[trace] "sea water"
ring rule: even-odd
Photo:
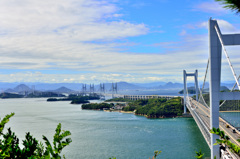
[[[205,156],[210,156],[210,150],[196,124],[192,118],[180,118],[158,119],[150,119],[132,114],[127,114],[116,112],[110,112],[87,110],[82,110],[80,105],[72,105],[69,101],[53,102],[46,102],[46,98],[23,99],[0,99],[0,115],[1,119],[7,114],[15,111],[15,116],[11,118],[9,123],[6,126],[6,128],[11,127],[12,129],[20,139],[20,141],[24,139],[26,132],[30,131],[32,135],[40,141],[42,141],[42,135],[45,135],[51,142],[58,122],[62,124],[62,130],[69,130],[71,133],[72,143],[63,150],[62,154],[65,154],[67,159],[107,159],[110,157],[117,157],[117,159],[147,159],[153,156],[155,150],[161,150],[162,152],[159,156],[159,158],[168,159],[191,159],[196,156],[195,151],[199,151],[201,149],[205,154]]]

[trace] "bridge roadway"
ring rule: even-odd
[[[206,107],[200,103],[195,100],[191,98],[190,99],[189,103],[190,101],[191,106],[189,107],[188,108],[192,114],[196,112],[198,116],[199,116],[206,127],[206,126],[209,132],[210,130],[210,109]],[[239,146],[240,146],[240,143],[236,140],[240,138],[240,133],[237,129],[235,134],[234,132],[233,134],[233,129],[236,129],[233,127],[226,121],[220,117],[219,118],[219,128],[225,132],[225,134],[229,136],[230,140],[230,141]],[[210,140],[208,134],[206,136],[206,132],[205,135],[203,131],[204,128],[201,128],[199,127],[202,133],[210,148],[210,141],[208,141],[206,140]],[[230,127],[231,128],[226,128],[226,125],[229,125]],[[237,158],[240,158],[236,156],[234,156]],[[199,126],[199,124],[197,125]],[[195,120],[196,122],[196,119]]]

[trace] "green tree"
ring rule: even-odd
[[[26,133],[25,140],[23,140],[23,148],[19,148],[19,140],[15,134],[15,133],[11,131],[11,128],[8,128],[6,133],[3,133],[4,128],[6,124],[9,120],[14,114],[14,113],[9,114],[11,115],[6,115],[0,122],[0,158],[3,159],[19,159],[17,158],[25,159],[29,158],[30,159],[60,159],[61,157],[60,153],[64,147],[68,145],[72,142],[71,138],[67,138],[64,142],[64,138],[72,134],[68,131],[62,131],[61,128],[61,124],[58,125],[56,129],[56,134],[55,132],[53,143],[54,147],[53,148],[47,138],[43,135],[43,140],[45,141],[46,145],[46,147],[43,146],[43,144],[33,137],[30,133]]]
[[[52,146],[48,139],[43,135],[43,141],[44,139],[46,146],[47,144],[47,151],[45,153],[46,156],[50,156],[50,153],[52,157],[56,159],[60,159],[61,158],[60,154],[63,148],[68,145],[72,142],[71,138],[66,138],[66,140],[64,141],[62,141],[64,138],[72,134],[68,131],[63,131],[62,133],[61,129],[61,125],[59,122],[59,125],[57,127],[55,131],[56,131],[56,132],[53,139],[53,148]]]
[[[221,139],[216,139],[216,143],[214,145],[220,144],[218,145],[224,144],[228,146],[230,150],[234,152],[240,156],[240,147],[237,145],[233,143],[229,140],[230,138],[226,135],[225,134],[223,130],[222,132],[219,128],[215,129],[217,128],[214,128],[210,130],[210,133],[215,134],[221,137],[219,138]],[[239,140],[238,141],[239,143]]]
[[[235,14],[240,14],[240,1],[238,0],[214,0],[220,2],[222,2],[220,3],[224,5],[224,9],[225,8],[229,9],[235,12],[237,13]]]
[[[204,153],[202,153],[201,148],[199,152],[195,151],[195,152],[197,156],[195,156],[195,158],[200,159],[202,159],[204,155]]]

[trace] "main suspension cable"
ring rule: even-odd
[[[220,34],[216,25],[215,24],[215,29],[217,33],[219,39],[223,49],[228,62],[234,77],[237,84],[239,90],[240,90],[240,86],[238,80],[236,76],[236,74],[232,65],[229,57],[225,48],[224,44],[222,40],[222,38]]]

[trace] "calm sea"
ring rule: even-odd
[[[40,140],[44,134],[52,141],[53,134],[58,123],[62,123],[62,129],[71,131],[71,137],[73,141],[63,152],[68,159],[107,159],[113,156],[118,158],[116,159],[147,159],[152,156],[153,156],[154,150],[161,150],[162,152],[158,158],[171,159],[192,159],[195,155],[195,151],[202,149],[206,156],[210,156],[210,151],[196,124],[192,118],[151,119],[140,116],[136,116],[132,114],[126,114],[115,112],[111,112],[83,110],[81,109],[81,105],[72,105],[67,102],[46,102],[46,99],[0,99],[0,117],[15,111],[15,116],[11,118],[7,126],[12,128],[12,129],[22,141],[26,132],[30,131],[33,136]]]
[[[221,112],[220,115],[220,116],[226,120],[228,122],[235,127],[237,127],[240,131],[240,112],[223,112],[225,113]]]

